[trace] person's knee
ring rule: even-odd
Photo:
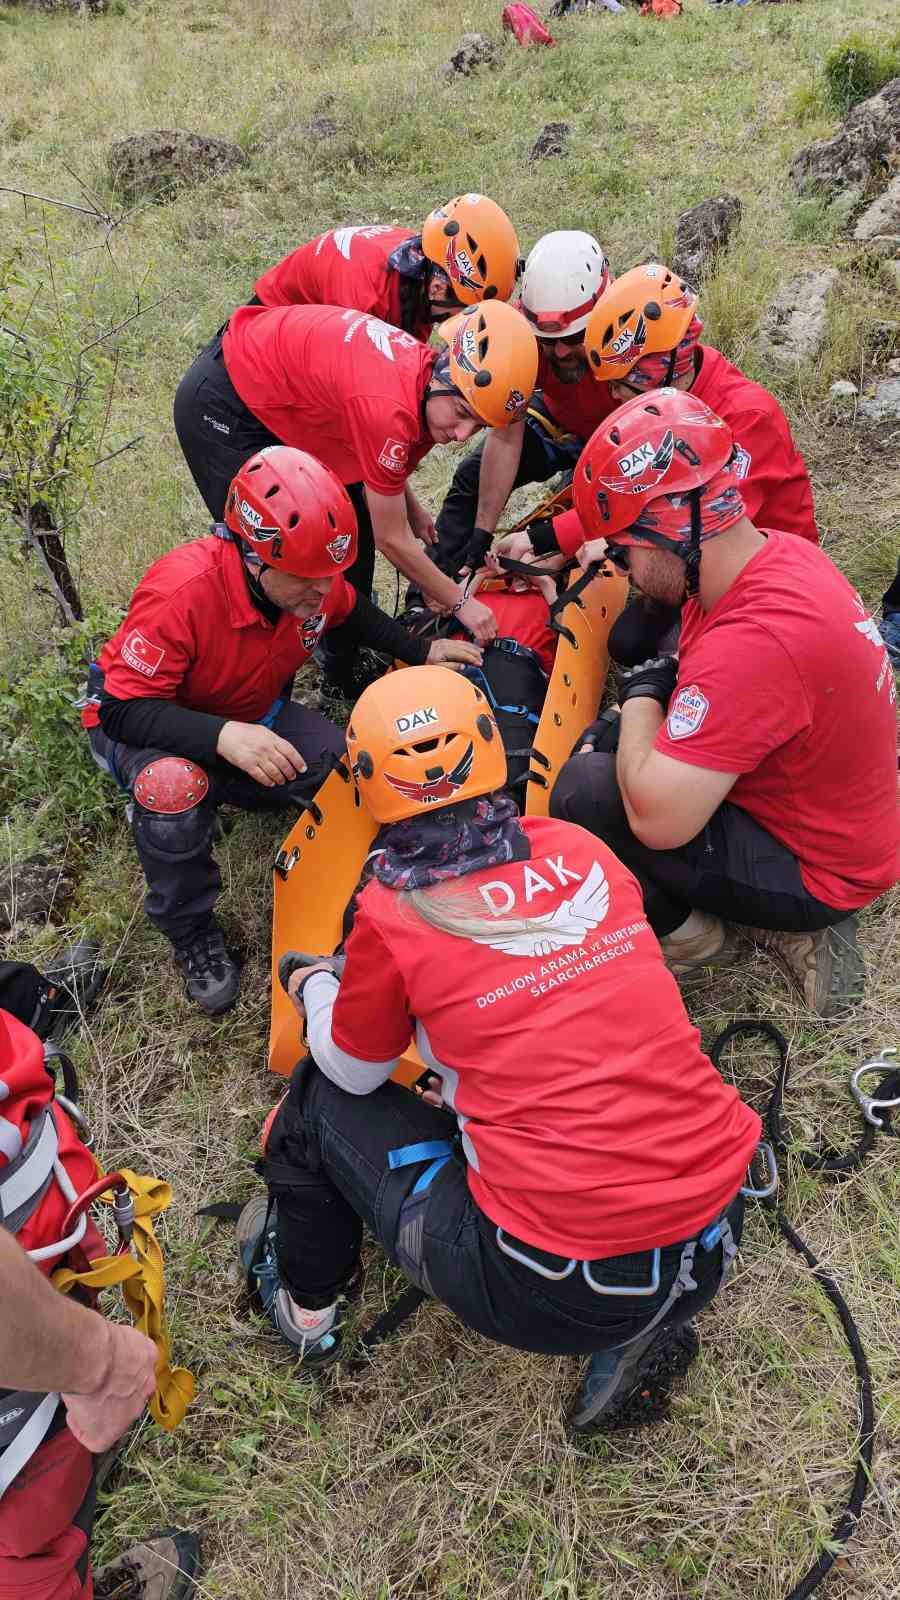
[[[602,837],[609,828],[620,826],[625,813],[616,776],[616,760],[615,755],[591,752],[571,757],[561,769],[550,796],[550,815],[577,824]]]
[[[193,860],[211,847],[215,826],[215,806],[209,795],[209,780],[202,768],[184,758],[164,756],[152,759],[137,773],[132,787],[133,805],[132,829],[138,849],[157,860]]]

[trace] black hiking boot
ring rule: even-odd
[[[128,1547],[117,1561],[94,1572],[94,1600],[187,1600],[196,1593],[196,1578],[200,1569],[200,1545],[195,1533],[168,1528],[147,1540]]]
[[[213,919],[207,927],[174,947],[174,956],[183,978],[187,995],[208,1015],[218,1015],[229,1009],[236,1002],[240,987],[239,967],[226,949],[223,931]]]
[[[629,1344],[598,1353],[591,1357],[580,1390],[568,1419],[571,1431],[577,1435],[606,1434],[638,1428],[661,1419],[665,1415],[673,1381],[687,1370],[699,1351],[699,1341],[692,1324],[688,1322],[676,1329],[662,1327]]]
[[[46,997],[42,1004],[39,1022],[31,1024],[42,1040],[57,1044],[91,1012],[108,977],[108,971],[99,966],[100,946],[93,941],[83,940],[64,950],[58,962],[42,974],[47,986]]]

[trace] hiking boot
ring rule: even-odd
[[[662,1418],[666,1411],[673,1381],[686,1371],[698,1353],[699,1341],[692,1324],[688,1322],[674,1330],[668,1327],[658,1328],[626,1345],[612,1348],[591,1357],[578,1395],[568,1418],[571,1431],[578,1435],[602,1434],[640,1427]]]
[[[677,979],[706,967],[717,968],[732,965],[739,955],[738,943],[731,929],[717,917],[701,911],[692,911],[691,918],[699,921],[701,925],[696,933],[681,936],[678,930],[661,938],[660,943],[666,965]]]
[[[239,994],[240,980],[239,968],[226,949],[223,932],[213,919],[206,928],[174,946],[174,956],[183,978],[187,995],[208,1015],[217,1015],[226,1011],[234,1004]]]
[[[825,1020],[836,1017],[862,999],[865,986],[864,964],[858,941],[858,925],[856,915],[851,915],[825,929],[812,933],[791,933],[753,928],[745,930],[754,942],[775,956],[788,972],[811,1010]]]
[[[237,1241],[241,1264],[246,1274],[247,1287],[251,1302],[268,1319],[302,1365],[312,1370],[327,1367],[339,1357],[341,1344],[340,1326],[334,1322],[316,1337],[311,1338],[298,1319],[298,1311],[289,1293],[281,1284],[276,1245],[277,1206],[261,1193],[246,1203],[237,1221]]]
[[[94,1600],[186,1600],[196,1592],[195,1580],[200,1570],[200,1546],[196,1535],[191,1532],[175,1529],[167,1529],[147,1540],[128,1547],[117,1561],[94,1571]]]
[[[59,1044],[68,1032],[90,1013],[108,977],[108,971],[99,966],[100,947],[95,941],[83,940],[64,950],[58,962],[43,974],[48,990],[38,1035],[44,1040]]]

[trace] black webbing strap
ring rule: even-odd
[[[572,631],[559,620],[564,609],[572,603],[581,604],[580,597],[585,588],[597,577],[603,566],[603,562],[590,562],[579,578],[560,593],[555,601],[550,604],[550,628],[567,639],[573,648],[577,648],[577,641]],[[500,556],[497,563],[505,572],[530,578],[539,577],[549,577],[555,579],[575,568],[576,562],[571,558],[561,567],[549,568],[536,563],[522,562],[509,557]]]

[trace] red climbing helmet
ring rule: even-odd
[[[357,553],[357,525],[355,511],[346,490],[332,470],[306,451],[276,444],[259,451],[244,463],[229,486],[224,519],[226,525],[267,567],[307,579],[331,577],[352,564]]]

